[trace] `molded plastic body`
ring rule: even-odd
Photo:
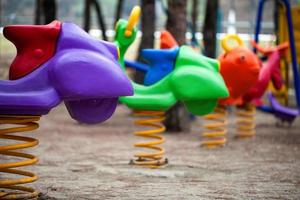
[[[134,96],[120,98],[121,102],[125,104],[132,109],[139,110],[167,110],[178,101],[182,101],[190,112],[196,115],[203,115],[213,111],[219,98],[223,98],[228,96],[228,92],[224,82],[219,72],[219,65],[218,61],[206,57],[198,54],[192,49],[186,46],[181,46],[176,57],[174,69],[162,79],[152,85],[148,86],[133,83],[134,89]],[[115,43],[119,46],[120,54],[120,63],[125,71],[124,56],[126,51],[135,38],[136,34],[136,30],[134,27],[132,36],[125,38],[124,33],[128,22],[124,20],[119,20],[116,27],[116,32]],[[175,54],[170,54],[170,52],[175,50],[156,50],[151,52],[166,57],[160,59],[167,59],[169,55],[173,58]],[[152,62],[157,63],[157,61],[151,57],[147,56],[152,67]]]
[[[220,104],[226,105],[237,104],[241,104],[240,98],[257,82],[260,68],[260,61],[254,53],[248,49],[244,47],[237,47],[228,52],[221,54],[218,59],[220,62],[220,72],[230,93],[230,97],[220,100]]]
[[[283,121],[287,121],[288,123],[292,123],[295,119],[296,117],[300,115],[300,114],[299,110],[295,109],[288,108],[283,106],[278,103],[271,93],[268,93],[268,97],[271,104],[272,110],[275,116]]]
[[[141,56],[151,64],[148,71],[147,72],[144,79],[144,85],[151,85],[157,82],[169,74],[173,70],[175,65],[175,61],[179,51],[179,48],[175,48],[166,50],[152,49],[146,49],[142,50],[141,55]]]
[[[162,79],[150,86],[146,86],[133,83],[134,89],[134,96],[128,97],[121,97],[120,100],[130,108],[140,110],[167,110],[179,100],[185,104],[190,112],[196,115],[203,115],[213,111],[213,110],[216,105],[218,98],[227,96],[228,92],[223,80],[219,72],[219,65],[218,61],[199,55],[192,49],[186,46],[183,46],[179,48],[178,56],[176,58],[174,70]],[[170,51],[168,50],[160,50],[163,51]]]
[[[54,107],[62,101],[64,101],[71,116],[76,120],[87,123],[96,123],[101,122],[109,118],[113,113],[117,105],[118,96],[133,95],[133,89],[128,78],[123,72],[118,63],[118,55],[117,50],[114,44],[101,41],[93,38],[77,26],[71,23],[63,23],[56,46],[55,54],[50,59],[30,73],[16,80],[0,80],[0,114],[23,115],[41,115],[46,114]],[[23,48],[27,49],[26,44]]]
[[[297,59],[296,55],[297,55],[296,51],[294,34],[293,29],[292,17],[291,12],[291,8],[289,0],[280,0],[280,1],[285,8],[286,13],[286,17],[288,24],[287,24],[289,32],[289,44],[291,49],[290,54],[291,52],[292,63],[293,75],[296,98],[298,108],[300,111],[300,75],[298,67]],[[266,1],[264,0],[260,0],[259,2],[257,15],[256,19],[255,36],[255,42],[258,43],[259,39],[259,34],[260,32],[264,5]],[[256,51],[255,47],[254,50]]]
[[[151,66],[135,61],[125,61],[126,68],[127,67],[133,68],[137,70],[142,71],[145,73],[144,81],[144,85],[151,85],[157,82],[169,74],[174,69],[176,57],[179,51],[178,50],[179,48],[177,43],[171,34],[167,31],[162,31],[160,37],[160,49],[169,49],[168,51],[164,50],[154,49],[143,49],[141,52],[141,56],[146,60],[151,62]]]
[[[61,30],[61,22],[57,21],[53,21],[53,22],[47,25],[42,25],[38,26],[32,25],[13,25],[5,27],[3,31],[4,36],[9,40],[15,45],[17,50],[17,54],[15,58],[10,67],[10,71],[9,76],[10,80],[14,80],[25,76],[30,73],[51,58],[55,54],[56,46],[60,30]]]
[[[131,61],[125,60],[125,62],[124,62],[126,67],[134,68],[135,69],[139,71],[141,71],[145,73],[149,70],[149,66],[146,64],[135,61]]]
[[[179,46],[177,42],[171,34],[170,32],[166,31],[162,31],[160,37],[160,49],[168,49],[172,48],[177,47]]]
[[[173,70],[175,65],[175,61],[179,51],[179,48],[175,48],[166,50],[154,49],[143,49],[141,52],[141,56],[152,65],[148,65],[139,62],[125,61],[125,66],[133,68],[137,70],[142,71],[146,73],[144,79],[144,85],[151,85],[157,82],[169,74]]]
[[[260,102],[256,99],[260,99],[263,95],[267,89],[268,85],[270,81],[271,80],[276,89],[280,89],[283,84],[283,82],[282,78],[280,74],[280,60],[281,56],[285,53],[288,47],[288,45],[284,44],[279,46],[267,49],[261,47],[254,42],[253,41],[253,45],[264,55],[268,57],[268,59],[267,63],[263,65],[260,71],[258,80],[256,84],[250,88],[248,92],[243,96],[243,101],[244,103],[248,103],[255,100],[256,102]]]

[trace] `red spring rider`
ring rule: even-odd
[[[205,124],[204,127],[207,131],[202,134],[203,137],[206,138],[201,145],[210,148],[222,146],[226,144],[227,124],[227,115],[226,106],[233,105],[239,105],[242,103],[241,98],[250,88],[252,86],[257,82],[260,68],[260,63],[256,55],[250,50],[244,47],[241,39],[236,35],[227,35],[221,42],[222,47],[225,52],[219,56],[220,66],[220,72],[224,80],[230,94],[230,96],[226,98],[219,100],[219,104],[216,109],[214,113],[206,115],[204,118],[205,119],[213,122],[211,123]],[[236,45],[232,46],[234,42]]]
[[[280,90],[283,85],[283,81],[280,72],[280,58],[285,55],[287,50],[289,46],[286,42],[276,47],[263,48],[254,42],[251,44],[262,54],[268,58],[267,62],[263,65],[260,71],[258,81],[251,87],[247,93],[243,95],[243,105],[237,115],[241,117],[237,122],[237,137],[250,137],[255,135],[255,124],[254,115],[256,107],[254,106],[261,106],[262,104],[261,98],[264,94],[268,87],[270,80],[276,90]]]

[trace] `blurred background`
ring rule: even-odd
[[[48,2],[47,9],[50,9],[51,5],[55,5],[56,11],[56,18],[62,21],[71,21],[82,27],[85,13],[85,6],[86,0],[6,0],[0,0],[0,10],[1,14],[0,23],[2,27],[11,24],[35,24],[36,15],[38,15],[37,10],[37,6],[41,2]],[[220,23],[220,32],[226,32],[230,28],[234,28],[239,33],[253,33],[255,19],[257,8],[258,0],[219,0],[218,11]],[[115,16],[118,6],[119,0],[95,0],[102,7],[101,12],[108,30],[112,30],[114,27]],[[156,30],[164,29],[167,18],[164,9],[167,9],[167,0],[156,0],[155,8],[156,16]],[[263,27],[264,27],[263,33],[272,34],[274,27],[273,18],[275,1],[268,1],[266,5],[267,9],[265,10],[264,15]],[[199,13],[197,19],[198,32],[201,32],[204,23],[206,0],[198,0],[197,7]],[[126,18],[129,14],[133,6],[142,4],[140,0],[121,0],[122,4],[122,11],[120,16]],[[192,0],[187,0],[187,12],[188,20],[190,20],[194,1]],[[91,28],[98,29],[97,24],[97,16],[95,12],[91,12]],[[291,0],[292,5],[299,3],[299,0]]]
[[[146,31],[151,33],[153,30],[155,38],[159,38],[157,32],[166,29],[169,3],[173,1],[161,0],[93,0],[0,0],[0,27],[12,24],[45,24],[55,19],[62,21],[70,21],[77,24],[96,37],[112,40],[114,33],[114,25],[118,18],[127,18],[133,6],[144,4],[143,6],[146,10],[148,5],[148,9],[146,12],[150,20],[143,21],[145,23],[149,22],[150,26],[146,24]],[[239,33],[242,38],[247,41],[254,32],[255,19],[257,10],[258,0],[215,0],[211,1],[201,0],[187,0],[182,10],[187,12],[185,14],[187,24],[185,34],[187,40],[193,39],[198,41],[200,48],[205,48],[202,41],[203,37],[203,29],[208,30],[210,25],[212,27],[216,26],[216,39],[218,40],[222,37],[224,33]],[[275,42],[276,16],[276,1],[268,1],[266,4],[267,9],[264,10],[261,41],[266,42]],[[6,76],[5,62],[11,59],[15,52],[14,47],[1,37],[0,43],[1,73],[2,78]],[[133,59],[137,56],[135,49],[138,48],[134,48],[128,56]],[[205,27],[205,20],[206,12],[211,19]],[[216,54],[220,54],[219,42],[216,42]],[[299,3],[299,0],[292,0],[290,4],[295,5]],[[211,6],[207,6],[207,2],[211,4]],[[138,29],[141,30],[141,22]],[[101,34],[103,30],[106,34]]]

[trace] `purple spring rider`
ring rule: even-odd
[[[48,25],[36,26],[9,26],[4,28],[4,36],[15,44],[17,51],[17,55],[10,68],[10,80],[0,80],[0,114],[5,115],[42,115],[46,114],[53,108],[63,101],[73,119],[86,123],[98,123],[107,120],[114,112],[118,103],[118,97],[132,95],[133,89],[129,80],[120,67],[118,63],[118,52],[116,46],[113,44],[101,41],[93,38],[73,23],[62,23],[55,21]]]
[[[291,9],[290,1],[288,0],[280,0],[281,5],[283,5],[285,12],[287,23],[288,32],[289,38],[289,44],[291,49],[290,53],[291,53],[293,76],[294,82],[295,94],[297,106],[297,108],[291,108],[285,107],[279,104],[274,97],[270,94],[269,94],[268,98],[269,98],[272,108],[271,112],[275,114],[275,116],[283,122],[287,121],[290,125],[300,114],[300,76],[297,61],[297,57],[294,34],[293,27]],[[259,38],[259,34],[261,29],[261,25],[264,7],[266,0],[259,0],[257,16],[256,20],[255,37],[255,41],[258,42]]]
[[[0,156],[13,157],[18,158],[0,160],[0,174],[5,174],[4,178],[0,178],[0,199],[38,199],[39,191],[24,184],[34,182],[39,178],[36,174],[20,167],[32,165],[38,163],[38,158],[34,155],[18,150],[38,146],[38,139],[10,134],[21,132],[32,131],[38,128],[38,121],[41,115],[46,114],[63,100],[72,118],[78,121],[86,123],[98,123],[107,120],[115,111],[119,96],[133,95],[133,89],[129,80],[122,70],[118,63],[118,49],[112,44],[97,40],[91,37],[81,29],[72,23],[62,23],[55,21],[48,25],[36,26],[28,26],[18,25],[5,27],[3,31],[5,37],[15,44],[18,53],[10,67],[9,80],[0,80],[0,125],[4,124],[8,125],[0,128],[0,140],[9,140],[9,142],[0,145]],[[16,144],[11,143],[18,140]]]

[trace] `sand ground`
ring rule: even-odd
[[[229,142],[227,146],[218,149],[208,150],[200,147],[200,119],[194,122],[191,133],[166,133],[166,143],[164,144],[170,164],[165,169],[149,169],[128,165],[128,161],[136,151],[132,146],[135,141],[141,141],[131,134],[140,127],[133,126],[133,118],[125,107],[121,106],[110,120],[102,124],[90,126],[79,124],[70,119],[64,106],[59,106],[46,116],[42,117],[39,130],[33,133],[25,134],[37,137],[40,141],[40,145],[29,151],[39,156],[40,160],[38,165],[29,168],[38,173],[40,179],[32,185],[42,192],[41,199],[126,199],[130,200],[139,199],[300,199],[300,122],[299,118],[291,127],[285,126],[281,127],[275,126],[276,121],[272,116],[258,112],[257,117],[257,134],[255,138],[244,140],[237,140],[233,138],[234,131],[232,123],[229,127]],[[234,122],[233,115],[229,121]]]

